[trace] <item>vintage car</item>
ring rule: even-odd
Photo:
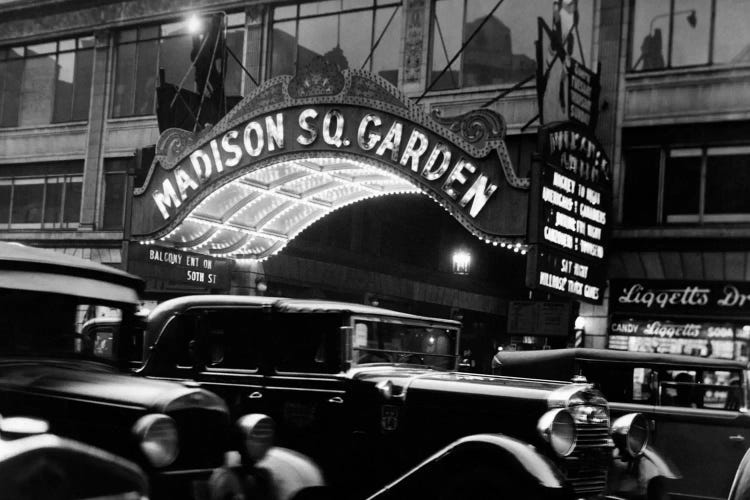
[[[21,500],[67,500],[82,499],[113,500],[148,500],[148,481],[142,470],[135,464],[102,450],[85,444],[48,433],[49,426],[46,421],[25,417],[5,417],[0,420],[0,489],[2,498]]]
[[[144,362],[138,373],[151,378],[193,381],[221,396],[235,414],[258,412],[272,416],[277,421],[279,442],[310,455],[319,462],[328,480],[344,498],[364,498],[371,493],[386,499],[396,489],[422,483],[420,498],[477,498],[470,495],[449,495],[462,490],[455,485],[474,484],[472,491],[490,494],[499,488],[511,498],[589,497],[603,493],[613,454],[613,436],[625,457],[639,455],[648,438],[640,416],[632,414],[613,424],[612,432],[606,400],[588,385],[457,373],[460,322],[418,316],[357,304],[264,297],[207,295],[172,299],[157,306],[150,314],[146,330]],[[377,489],[402,474],[406,475],[384,491]],[[430,483],[412,480],[427,473]],[[492,435],[465,441],[469,435]],[[450,452],[437,452],[444,445]]]
[[[104,449],[137,463],[148,474],[152,498],[232,498],[247,494],[250,487],[270,488],[253,475],[268,477],[257,468],[271,445],[273,422],[266,416],[236,414],[232,421],[226,404],[213,393],[188,384],[134,377],[131,372],[131,360],[142,352],[141,345],[131,343],[141,337],[134,333],[135,314],[142,282],[139,278],[110,267],[58,253],[16,244],[0,243],[0,302],[3,313],[0,317],[0,414],[36,417],[49,423],[50,432]],[[98,318],[105,318],[108,328],[91,328]],[[274,450],[274,464],[283,461],[284,450]]]
[[[666,483],[667,490],[674,495],[689,495],[693,498],[726,498],[739,463],[750,442],[750,417],[747,413],[747,371],[744,363],[726,360],[677,355],[632,352],[598,349],[562,349],[556,350],[516,352],[500,351],[494,358],[495,371],[510,376],[534,376],[556,380],[566,380],[573,376],[581,376],[601,390],[610,402],[610,409],[614,416],[628,412],[639,412],[649,418],[653,448],[672,461],[681,477]]]

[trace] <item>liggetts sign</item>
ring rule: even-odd
[[[611,280],[611,301],[610,310],[616,314],[659,316],[689,315],[699,317],[743,317],[750,318],[750,286],[745,282],[697,282],[670,280]]]
[[[428,130],[384,113],[348,106],[318,106],[291,109],[262,116],[230,129],[193,152],[175,168],[154,181],[150,194],[152,205],[165,221],[176,214],[184,203],[200,191],[201,186],[239,166],[262,161],[270,156],[284,153],[327,150],[333,153],[354,154],[382,162],[392,169],[417,181],[428,185],[436,192],[452,201],[472,219],[477,217],[498,189],[497,163],[477,161]]]

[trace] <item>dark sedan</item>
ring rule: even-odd
[[[102,448],[139,464],[148,475],[154,498],[224,498],[247,494],[249,486],[262,484],[245,480],[270,446],[272,423],[268,418],[239,418],[234,424],[224,401],[208,390],[172,381],[149,380],[132,376],[130,369],[134,353],[139,353],[142,345],[134,343],[135,314],[142,282],[139,278],[106,266],[61,254],[19,245],[0,242],[0,414],[33,416],[48,421],[52,433]],[[93,327],[99,323],[108,325],[101,328]]]
[[[746,364],[734,361],[678,355],[632,352],[598,349],[561,349],[556,350],[517,352],[500,352],[494,358],[495,370],[510,376],[535,376],[556,380],[565,380],[577,376],[595,384],[607,397],[614,415],[636,411],[648,417],[653,439],[653,447],[673,462],[680,477],[665,484],[666,490],[674,494],[689,495],[693,498],[726,498],[739,463],[750,442],[750,417],[747,413],[748,393]]]
[[[473,485],[472,491],[520,497],[551,498],[566,494],[570,499],[600,495],[605,489],[613,445],[607,401],[589,385],[457,373],[460,323],[355,304],[275,298],[209,295],[174,299],[160,304],[149,315],[145,342],[145,361],[139,374],[153,378],[190,380],[222,396],[234,413],[263,412],[275,417],[281,443],[314,456],[346,498],[364,497],[408,470],[407,476],[392,486],[408,488],[408,477],[424,477],[422,494],[439,498],[464,498],[445,494]],[[639,456],[647,439],[635,414],[615,426],[624,437],[621,457]],[[489,434],[493,437],[464,440],[468,436]],[[390,487],[376,495],[389,498]],[[433,460],[417,465],[432,454]]]

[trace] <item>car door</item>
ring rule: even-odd
[[[715,376],[715,372],[692,368],[687,370],[665,369],[659,371],[659,404],[655,408],[652,435],[655,448],[675,463],[682,477],[675,481],[670,482],[669,489],[673,493],[712,498],[727,498],[735,472],[750,442],[750,417],[738,409],[742,405],[731,402],[735,396],[739,397],[739,388],[721,384],[705,383]]]
[[[270,337],[269,348],[273,350],[273,364],[264,382],[269,412],[276,419],[278,443],[310,455],[319,460],[324,467],[341,463],[346,445],[344,441],[349,435],[348,430],[352,420],[347,417],[349,411],[347,387],[349,382],[341,371],[341,337],[339,316],[319,313],[276,312],[268,333]]]
[[[175,345],[169,347],[174,351],[170,378],[178,380],[191,380],[201,387],[217,394],[225,400],[234,419],[246,413],[264,413],[262,362],[264,358],[263,340],[261,336],[264,313],[262,307],[212,306],[206,307],[200,306],[183,311],[173,318],[165,328],[165,337],[171,338]]]
[[[264,326],[268,313],[264,307],[238,307],[234,306],[201,311],[205,338],[203,344],[205,362],[196,377],[202,387],[219,395],[226,401],[233,419],[248,413],[268,413],[263,380],[262,369],[268,353],[263,339]]]

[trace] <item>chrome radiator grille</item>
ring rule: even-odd
[[[564,463],[567,479],[577,495],[588,496],[602,493],[606,487],[608,466],[612,455],[612,443],[609,436],[609,427],[605,424],[590,424],[576,423],[577,435],[577,444],[572,454],[565,458]]]

